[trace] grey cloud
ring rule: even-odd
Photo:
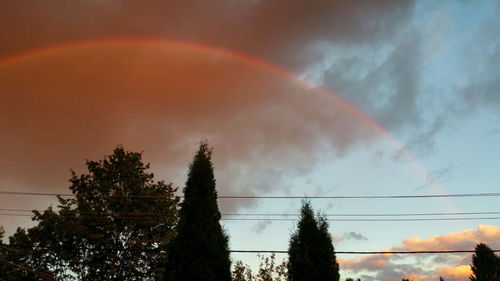
[[[414,153],[418,153],[420,155],[428,155],[434,151],[435,147],[435,137],[440,134],[447,125],[448,121],[446,116],[441,115],[434,118],[435,119],[428,124],[430,125],[422,126],[423,128],[415,131],[409,136],[409,140],[407,142],[406,147],[410,148]]]
[[[347,233],[343,233],[342,237],[347,240],[368,240],[365,236],[360,233],[354,232],[345,232]]]
[[[446,181],[451,177],[452,171],[454,166],[450,164],[450,165],[444,167],[436,170],[429,173],[427,177],[426,183],[417,187],[414,191],[420,191],[432,186],[437,183],[442,183]]]
[[[271,221],[267,220],[268,221],[263,221],[259,222],[252,227],[252,231],[254,231],[256,233],[260,233],[266,229],[266,227],[272,223]]]
[[[325,75],[324,82],[328,87],[352,102],[378,121],[385,127],[392,130],[398,130],[404,128],[409,124],[413,125],[418,124],[421,119],[419,109],[418,99],[420,78],[420,39],[418,30],[413,30],[402,33],[394,39],[397,46],[390,50],[380,49],[367,52],[363,48],[348,57],[340,57],[334,61]]]
[[[468,84],[464,86],[460,92],[463,100],[463,107],[465,112],[469,112],[481,109],[485,109],[496,115],[498,117],[500,117],[500,78],[499,74],[500,58],[500,40],[496,45],[494,51],[490,54],[485,54],[485,64],[481,66],[484,70],[476,74],[477,77],[471,78]],[[500,29],[500,24],[497,25]]]

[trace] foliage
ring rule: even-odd
[[[233,267],[232,276],[233,281],[287,281],[287,263],[284,259],[280,264],[276,264],[275,257],[274,253],[269,257],[259,256],[260,264],[258,272],[254,275],[252,271],[248,265],[244,265],[241,261],[237,261]]]
[[[469,277],[471,281],[500,281],[500,257],[496,256],[492,250],[486,245],[481,243],[476,246],[475,252],[472,256],[472,266],[471,264],[472,273],[470,277]]]
[[[178,199],[174,197],[175,187],[162,181],[154,182],[152,173],[148,173],[149,165],[142,162],[140,153],[126,151],[121,147],[117,147],[112,154],[101,161],[87,161],[88,174],[77,175],[72,171],[70,188],[75,197],[67,199],[59,197],[59,209],[56,211],[50,208],[41,213],[36,211],[33,220],[39,223],[29,230],[19,229],[10,239],[9,249],[18,251],[20,257],[11,260],[19,263],[37,273],[38,279],[45,279],[39,272],[47,272],[54,275],[59,280],[157,280],[162,271],[159,263],[165,259],[167,243],[171,240],[177,219]]]
[[[184,190],[184,199],[181,206],[179,223],[177,229],[177,234],[169,248],[169,253],[166,266],[165,280],[186,281],[198,280],[211,281],[231,281],[231,273],[228,244],[228,237],[220,224],[221,215],[217,205],[217,195],[213,167],[211,160],[211,150],[206,142],[202,142],[189,168],[188,178]]]
[[[328,231],[328,224],[326,218],[319,214],[315,217],[311,206],[309,202],[303,202],[301,210],[301,214],[297,229],[292,235],[290,239],[289,246],[288,281],[307,281],[311,280],[320,281],[338,281],[340,277],[339,272],[339,267],[336,258],[330,235]]]

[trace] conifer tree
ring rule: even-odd
[[[289,245],[288,281],[338,281],[340,277],[339,272],[339,268],[332,243],[331,237],[328,231],[328,224],[326,218],[319,214],[315,218],[313,210],[309,202],[303,202],[302,206],[300,219],[297,230],[292,234]]]
[[[213,167],[211,160],[211,150],[206,142],[202,142],[189,168],[188,178],[184,190],[184,200],[181,205],[179,222],[177,228],[177,234],[170,245],[165,270],[164,281],[231,281],[231,274],[228,244],[228,237],[219,222],[221,217],[217,204],[217,195]]]
[[[500,281],[500,266],[499,259],[490,248],[486,245],[481,243],[476,246],[475,251],[472,257],[472,263],[471,267],[472,271],[472,275],[470,277],[470,281]]]

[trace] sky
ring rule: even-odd
[[[141,151],[158,179],[184,186],[187,168],[201,140],[207,139],[212,147],[218,194],[263,196],[414,195],[500,192],[500,16],[500,4],[496,1],[339,1],[301,0],[279,1],[149,1],[109,0],[39,1],[0,1],[0,190],[68,193],[70,169],[83,174],[85,159],[100,160],[119,144],[132,151]],[[500,250],[500,224],[494,215],[473,215],[469,220],[376,222],[330,221],[330,231],[337,251],[426,250],[472,249],[480,241]],[[338,255],[342,278],[352,277],[364,280],[399,280],[404,277],[414,280],[468,280],[470,255]],[[310,199],[314,208],[326,214],[430,213],[455,212],[498,212],[499,197],[396,199]],[[295,221],[222,221],[230,237],[230,248],[242,250],[286,250]],[[218,199],[221,213],[298,213],[301,199]],[[49,197],[0,196],[1,208],[45,209],[56,201]],[[17,226],[30,226],[29,218],[0,216],[0,223],[10,235]],[[254,254],[232,255],[253,266],[258,262]]]

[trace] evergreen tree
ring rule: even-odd
[[[217,195],[213,167],[211,160],[211,150],[206,142],[202,142],[189,168],[188,178],[184,190],[184,200],[181,204],[180,216],[176,235],[169,248],[169,254],[167,258],[165,278],[166,281],[231,281],[231,273],[228,244],[228,237],[223,230],[219,222],[221,217],[217,204]]]
[[[486,245],[481,243],[476,246],[475,251],[472,257],[472,263],[471,267],[472,271],[472,275],[470,277],[470,281],[500,281],[500,266],[499,259],[490,248]]]
[[[334,249],[330,235],[328,231],[328,224],[326,218],[319,214],[315,217],[311,206],[309,202],[303,202],[302,206],[300,219],[297,230],[292,234],[289,245],[288,281],[338,281],[340,277],[338,264],[336,260]]]

